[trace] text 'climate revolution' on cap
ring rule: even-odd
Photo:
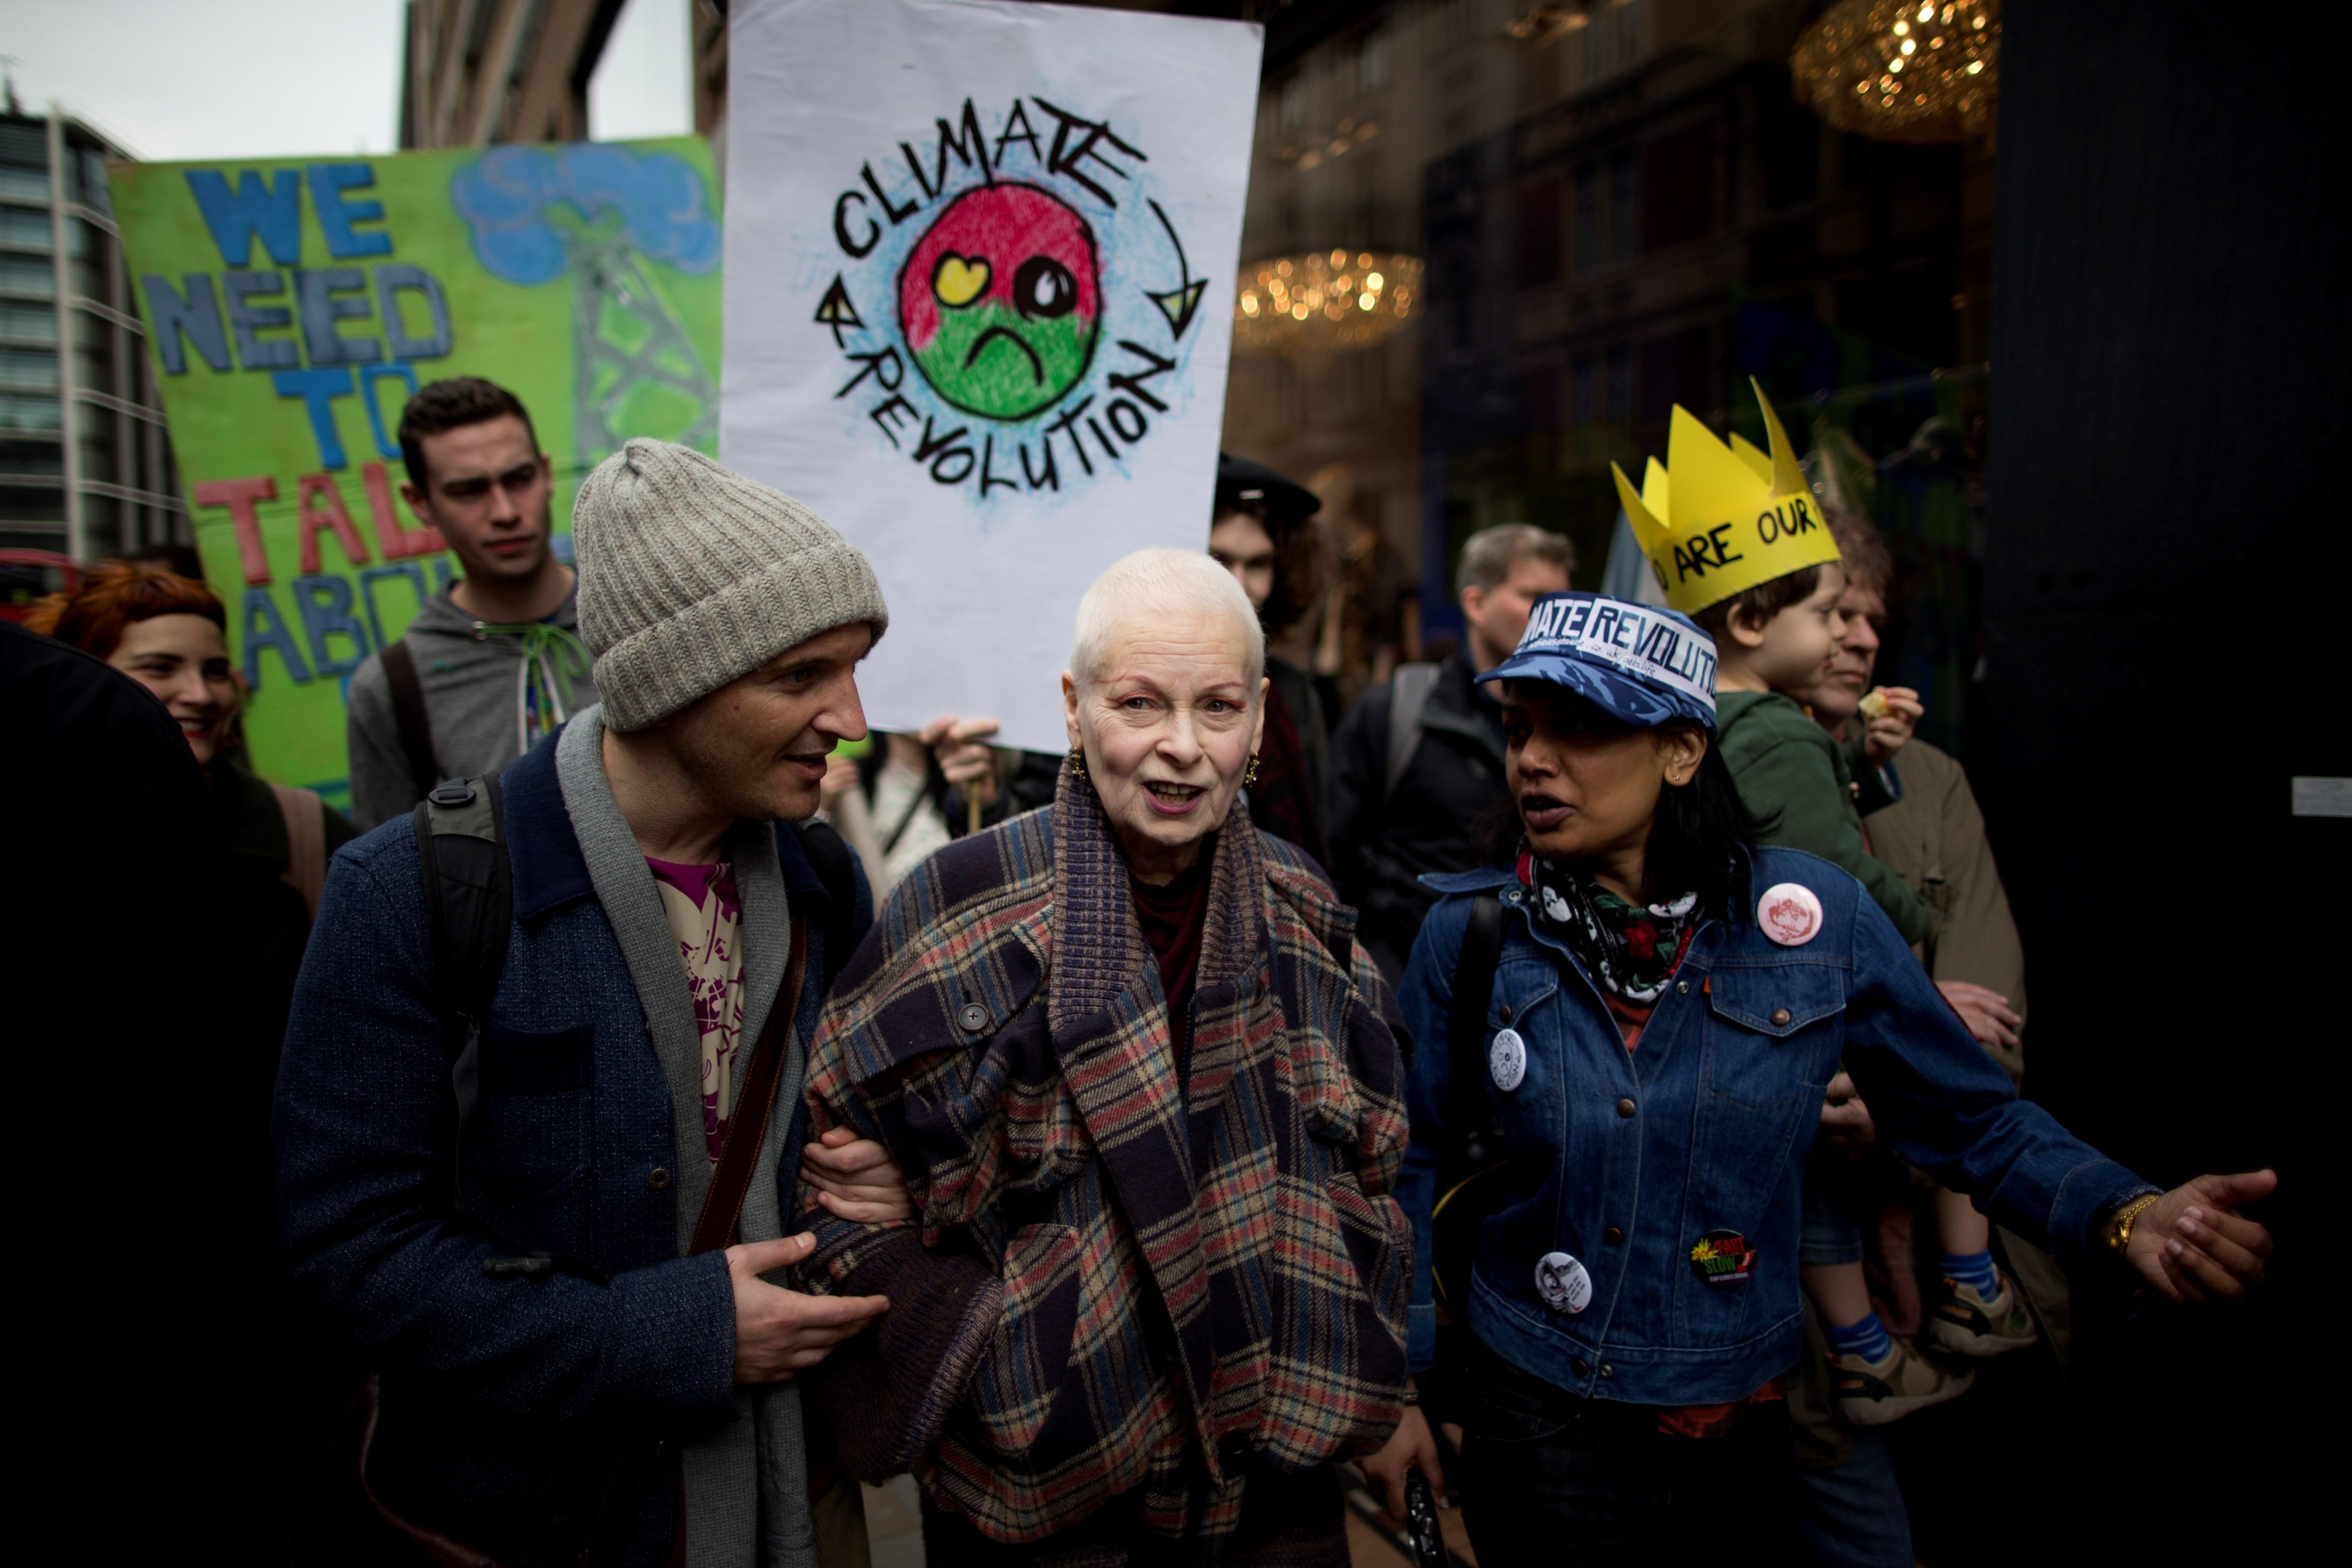
[[[1716,729],[1714,686],[1717,657],[1713,639],[1685,616],[1668,608],[1637,604],[1591,593],[1570,592],[1547,595],[1536,601],[1516,652],[1499,667],[1478,675],[1477,680],[1535,679],[1566,687],[1629,727],[1649,728],[1676,718],[1696,721],[1711,732]]]

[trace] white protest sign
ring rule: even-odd
[[[890,605],[892,626],[859,676],[869,721],[878,729],[912,730],[944,713],[1000,717],[1002,743],[1052,752],[1066,747],[1059,689],[1078,598],[1104,567],[1139,547],[1206,548],[1229,353],[1231,316],[1263,31],[1231,22],[979,0],[737,0],[730,32],[721,458],[730,466],[806,502],[870,555]]]

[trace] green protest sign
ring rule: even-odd
[[[346,803],[345,684],[362,659],[404,631],[425,597],[450,581],[455,562],[400,500],[399,412],[418,384],[455,374],[485,375],[521,398],[554,468],[556,550],[568,558],[570,505],[583,475],[630,436],[661,437],[715,451],[721,289],[718,184],[706,145],[688,138],[628,143],[469,149],[336,160],[112,165],[112,197],[207,581],[229,606],[231,651],[251,690],[245,728],[258,771]]]

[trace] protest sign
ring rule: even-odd
[[[425,596],[450,581],[455,562],[400,500],[399,414],[418,384],[458,374],[486,376],[518,394],[554,468],[556,548],[569,552],[569,510],[581,477],[629,436],[649,435],[716,447],[720,254],[717,187],[705,145],[690,138],[634,143],[472,149],[334,160],[111,165],[112,197],[207,581],[229,606],[231,653],[251,689],[246,731],[259,772],[346,802],[345,686],[362,658],[403,632]]]
[[[860,675],[868,719],[881,728],[911,730],[943,713],[999,716],[1003,743],[1052,752],[1066,747],[1058,687],[1078,596],[1108,563],[1145,545],[1205,549],[1229,353],[1231,311],[1263,35],[1255,26],[1129,13],[961,0],[742,0],[733,8],[723,460],[813,506],[870,554],[892,609],[891,629]]]

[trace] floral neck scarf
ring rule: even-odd
[[[1699,899],[1695,890],[1640,910],[1591,880],[1538,858],[1523,842],[1517,858],[1517,879],[1534,892],[1533,912],[1537,920],[1566,943],[1601,989],[1629,1004],[1652,1005],[1665,988],[1700,922]]]

